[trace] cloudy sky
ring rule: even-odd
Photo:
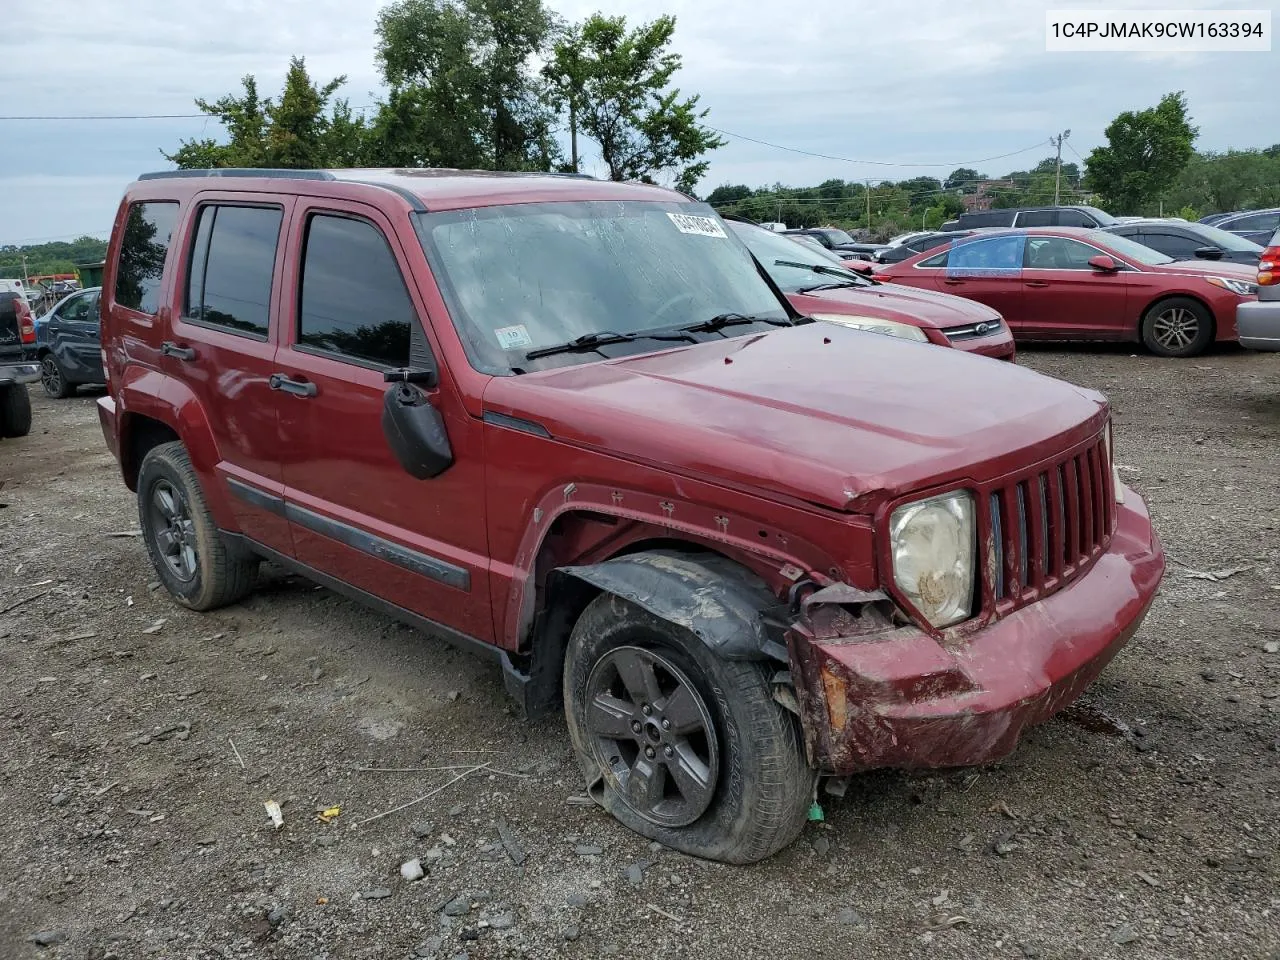
[[[1108,0],[966,0],[810,0],[806,3],[763,3],[758,0],[549,0],[549,6],[573,20],[600,9],[644,20],[665,11],[677,15],[676,46],[685,58],[680,87],[701,94],[713,125],[736,134],[837,157],[896,164],[891,166],[807,157],[738,139],[715,153],[703,191],[723,183],[808,185],[830,177],[896,179],[972,165],[992,175],[1027,167],[1051,151],[1046,140],[1067,127],[1072,131],[1065,159],[1088,154],[1118,111],[1152,105],[1168,90],[1186,90],[1203,149],[1262,146],[1280,141],[1273,94],[1280,52],[1180,55],[1045,53],[1044,11],[1049,8],[1272,8],[1277,0]],[[305,55],[313,78],[348,75],[346,94],[354,106],[373,104],[381,96],[373,53],[375,15],[382,0],[44,0],[14,6],[6,15],[5,52],[0,61],[0,116],[191,114],[192,99],[239,91],[239,77],[253,72],[263,92],[278,92],[290,54]],[[220,134],[217,121],[198,119],[0,121],[0,245],[106,234],[124,186],[139,172],[168,167],[160,153],[185,138]],[[973,161],[1024,150],[1017,155],[980,164]]]

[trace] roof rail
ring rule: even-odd
[[[210,177],[261,178],[331,181],[337,179],[331,172],[320,170],[286,169],[279,168],[207,168],[203,169],[183,169],[145,173],[138,176],[139,181],[148,180]]]

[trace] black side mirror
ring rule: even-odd
[[[1217,246],[1209,245],[1197,248],[1194,253],[1197,258],[1209,260],[1220,260],[1223,255],[1223,250]]]
[[[401,380],[388,389],[384,397],[382,428],[390,448],[404,469],[416,479],[428,479],[439,475],[451,466],[453,459],[451,447],[442,417],[425,392],[411,381]],[[412,375],[418,371],[391,371],[385,376],[388,380],[395,374]]]

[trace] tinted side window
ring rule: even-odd
[[[1058,212],[1057,225],[1073,227],[1086,227],[1091,228],[1097,226],[1093,218],[1079,210],[1067,209],[1063,209]]]
[[[263,339],[268,336],[271,287],[282,216],[280,208],[207,205],[200,210],[187,290],[186,316],[192,321]]]
[[[1142,244],[1176,259],[1193,259],[1195,255],[1195,250],[1206,244],[1187,237],[1168,233],[1144,233],[1132,238]]]
[[[1033,269],[1079,270],[1089,270],[1088,260],[1100,252],[1086,244],[1070,239],[1058,237],[1030,237],[1027,242],[1026,267]]]
[[[1226,229],[1236,232],[1248,232],[1274,230],[1280,223],[1280,214],[1272,213],[1263,213],[1238,218],[1222,225]]]
[[[1018,215],[1017,222],[1018,227],[1042,227],[1058,225],[1058,211],[1046,210],[1044,211],[1024,211]]]
[[[938,268],[947,266],[949,249],[939,254],[921,261],[916,266],[922,268]]]
[[[302,272],[297,342],[301,345],[371,363],[394,367],[409,366],[411,330],[417,318],[394,255],[380,229],[366,221],[333,215],[313,215],[308,223]]]
[[[159,308],[159,291],[166,256],[178,212],[178,203],[171,201],[133,203],[129,208],[120,249],[114,294],[115,302],[127,308],[148,314],[155,314]]]
[[[60,318],[69,321],[86,321],[91,319],[90,311],[95,299],[92,294],[85,294],[72,298],[61,307],[58,312]]]

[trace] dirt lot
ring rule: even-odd
[[[33,436],[0,445],[0,590],[0,622],[0,958],[206,958],[597,957],[1280,958],[1280,357],[1229,352],[1179,363],[1113,350],[1024,352],[1027,366],[1108,392],[1116,406],[1117,458],[1127,482],[1147,496],[1173,563],[1146,626],[1073,712],[1034,731],[1010,760],[991,768],[924,776],[883,773],[859,779],[793,847],[754,869],[705,864],[647,844],[583,801],[562,720],[527,726],[508,712],[496,669],[277,570],[247,603],[209,616],[180,611],[158,587],[137,538],[134,505],[101,441],[91,395],[57,403],[37,397]],[[419,857],[428,875],[415,883],[401,879],[400,865]],[[365,825],[358,822],[430,792],[424,803]],[[285,828],[273,830],[262,802],[282,805]],[[370,766],[447,768],[403,773],[361,771]],[[334,805],[342,814],[327,826],[315,814]]]

